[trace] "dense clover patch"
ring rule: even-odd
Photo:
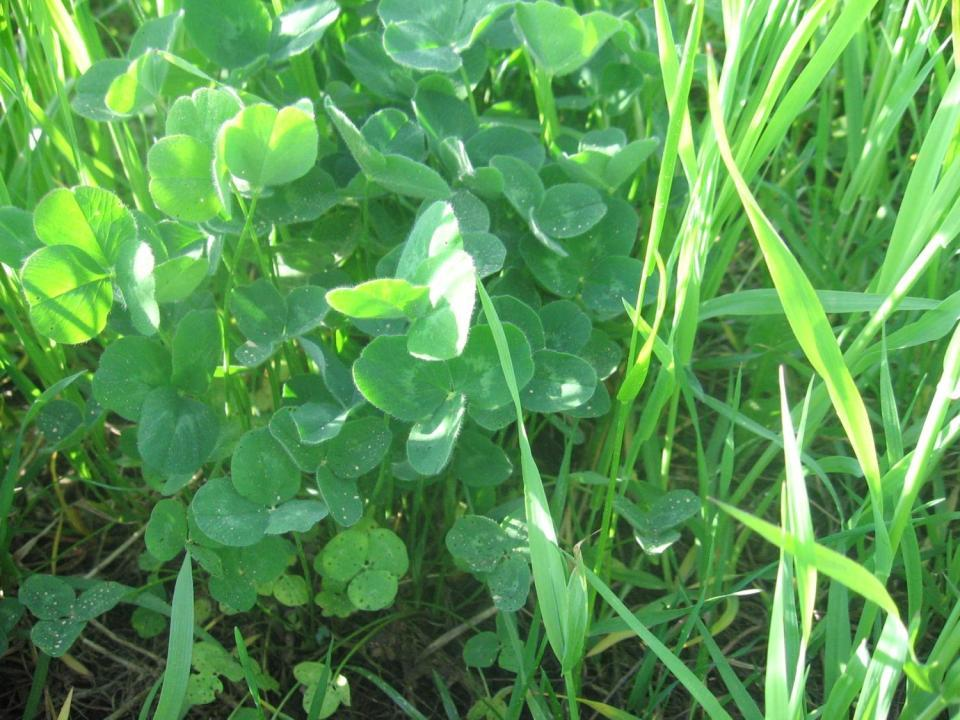
[[[623,20],[601,10],[584,15],[552,3],[383,1],[357,26],[349,3],[305,0],[274,14],[260,0],[186,0],[178,12],[143,24],[123,56],[95,61],[75,85],[70,105],[80,117],[118,127],[132,117],[149,129],[141,181],[132,194],[83,185],[49,191],[31,212],[0,207],[0,261],[17,270],[34,331],[62,345],[105,345],[82,392],[88,409],[65,397],[49,403],[39,422],[51,448],[107,421],[127,466],[139,470],[152,498],[140,566],[162,587],[167,562],[202,571],[194,610],[206,603],[229,615],[272,601],[286,612],[316,604],[330,619],[384,611],[405,594],[401,584],[411,570],[404,539],[383,524],[385,496],[431,493],[458,479],[456,521],[443,536],[453,564],[486,585],[497,610],[515,614],[527,605],[532,579],[524,513],[497,514],[497,504],[519,496],[516,413],[577,438],[575,424],[611,411],[607,379],[618,371],[628,338],[616,323],[636,303],[642,267],[632,256],[640,218],[623,196],[660,144],[613,128],[561,135],[546,111],[542,138],[519,106],[481,114],[474,95],[497,52],[524,53],[544,102],[552,83],[598,60],[598,66],[637,54],[640,41]],[[63,656],[88,622],[130,591],[114,583],[95,584],[77,597],[71,583],[36,574],[21,586],[19,601],[36,618],[31,639],[46,654]],[[205,638],[191,644],[185,703],[212,703],[230,681],[277,688],[265,669]],[[660,552],[677,539],[678,527],[698,509],[686,496],[668,495],[643,510],[624,497],[617,504],[646,552]],[[325,661],[296,663],[305,711],[323,719],[351,702],[349,684]],[[472,636],[463,651],[467,666],[518,669],[506,624]],[[166,628],[166,595],[159,589],[133,612],[133,627],[145,639]],[[333,26],[331,66],[318,75],[307,53],[326,44]],[[480,309],[478,289],[490,294],[495,315]]]

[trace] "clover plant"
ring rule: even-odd
[[[300,625],[313,603],[332,620],[388,609],[402,593],[411,562],[402,536],[382,526],[386,492],[414,493],[459,479],[457,520],[438,531],[456,566],[485,584],[498,611],[515,614],[526,606],[532,580],[524,517],[493,511],[519,492],[519,458],[510,434],[518,412],[583,442],[576,423],[606,416],[613,406],[607,381],[617,372],[630,341],[623,329],[641,288],[642,262],[634,257],[640,219],[632,198],[661,142],[608,126],[582,132],[560,126],[554,85],[584,68],[627,72],[644,42],[630,22],[603,10],[583,14],[551,2],[381,0],[358,22],[351,3],[316,0],[268,5],[258,0],[185,0],[178,10],[143,23],[117,56],[93,61],[71,89],[70,107],[77,116],[117,133],[144,133],[136,183],[110,190],[99,176],[45,193],[31,211],[0,207],[0,260],[17,272],[33,331],[44,340],[89,351],[91,374],[69,392],[45,402],[37,421],[51,452],[108,428],[126,467],[139,472],[149,501],[141,566],[160,586],[172,561],[203,571],[193,607],[235,614],[268,603]],[[79,595],[62,579],[35,574],[22,585],[18,600],[35,617],[32,641],[48,655],[63,655],[89,621],[125,596],[126,587],[102,582]],[[202,637],[192,645],[184,703],[202,706],[246,677],[242,659]],[[662,552],[698,506],[671,493],[642,510],[622,496],[617,505],[647,552]],[[524,54],[541,124],[530,107],[479,108],[477,101],[498,53]],[[312,717],[326,717],[350,702],[349,684],[326,663],[307,661],[293,667]],[[470,667],[519,664],[504,632],[475,634],[463,653]],[[139,606],[131,622],[143,639],[162,633],[167,621],[155,606]],[[276,689],[276,682],[257,667],[260,690]],[[480,310],[479,289],[489,294],[495,314]],[[6,638],[17,618],[12,609],[0,629]],[[659,287],[651,281],[642,302],[652,301]],[[322,73],[312,58],[323,48]]]

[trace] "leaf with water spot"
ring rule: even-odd
[[[502,612],[516,612],[523,608],[529,595],[531,578],[530,568],[526,559],[519,554],[513,553],[501,560],[486,578],[492,597],[495,606]]]
[[[337,477],[325,467],[319,467],[316,473],[317,487],[323,500],[329,508],[331,516],[337,524],[343,527],[349,527],[355,524],[362,518],[364,506],[355,479]]]
[[[140,416],[142,406],[148,394],[154,390],[167,385],[171,374],[171,364],[169,355],[164,347],[156,341],[136,336],[128,336],[116,340],[110,344],[100,357],[99,367],[94,375],[92,386],[94,398],[104,407],[117,413],[126,419],[136,421]]]
[[[239,495],[228,478],[214,478],[203,484],[196,493],[191,503],[191,511],[199,529],[213,540],[228,546],[241,547],[255,544],[262,539],[269,523],[269,512],[264,506],[254,503]]]
[[[35,624],[31,631],[31,639],[37,648],[51,657],[60,657],[67,653],[86,625],[86,622],[67,619],[57,619],[55,620],[43,620]]]
[[[594,394],[597,382],[596,373],[588,363],[580,358],[567,353],[550,350],[541,350],[534,353],[534,361],[535,369],[533,377],[521,393],[522,406],[529,411],[545,413],[563,412],[577,407],[588,401]]]
[[[589,186],[579,183],[563,183],[547,189],[540,204],[533,212],[533,218],[541,229],[550,237],[563,239],[575,237],[584,234],[601,221],[607,211],[607,207],[599,193]]]
[[[446,534],[446,546],[453,556],[462,562],[474,572],[491,572],[517,545],[498,524],[489,518],[477,515],[468,515],[458,519]]]
[[[235,449],[231,461],[231,478],[234,486],[239,494],[252,502],[271,507],[295,497],[300,488],[300,470],[279,441],[275,439],[268,428],[264,427],[249,431],[242,436]]]
[[[37,618],[41,620],[52,620],[68,616],[74,610],[75,594],[73,588],[61,578],[45,574],[32,574],[20,586],[18,597],[19,601]]]
[[[334,474],[342,478],[355,478],[365,474],[379,465],[390,446],[393,434],[381,418],[369,417],[346,422],[339,433],[326,444],[327,449],[326,464]]]
[[[305,533],[309,531],[329,514],[329,509],[326,504],[318,500],[306,499],[293,499],[281,504],[270,510],[268,524],[265,532],[269,535],[276,535],[290,532]]]

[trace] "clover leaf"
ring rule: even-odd
[[[191,503],[191,513],[201,531],[213,540],[228,546],[241,547],[255,544],[263,538],[269,524],[269,514],[267,508],[245,498],[238,493],[228,478],[214,478],[203,484],[196,493]]]
[[[191,474],[198,470],[208,458],[214,449],[219,433],[219,421],[211,407],[196,400],[182,397],[171,387],[158,387],[144,397],[138,431],[138,450],[146,465],[166,475]]]
[[[147,155],[147,169],[150,176],[149,191],[158,208],[173,218],[195,222],[203,222],[215,216],[222,208],[214,183],[212,170],[213,156],[212,148],[190,135],[167,135],[153,145]]]
[[[128,420],[138,420],[145,398],[155,389],[167,386],[171,373],[170,356],[162,345],[150,339],[134,336],[117,339],[101,354],[99,367],[94,375],[92,388],[95,399],[104,407],[117,413]]]
[[[247,65],[268,52],[271,30],[270,17],[265,5],[257,0],[187,0],[184,4],[184,24],[191,39],[204,55],[221,67],[231,69]]]
[[[222,149],[222,158],[231,174],[253,188],[260,188],[288,183],[304,175],[313,167],[317,157],[319,137],[311,102],[305,99],[297,103],[280,109],[264,103],[248,106],[221,127],[217,142]]]
[[[551,76],[557,77],[571,73],[587,63],[606,41],[622,27],[621,20],[607,13],[598,10],[581,16],[574,9],[543,0],[532,3],[518,3],[515,11],[514,22],[518,32],[537,65]]]

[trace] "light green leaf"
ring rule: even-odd
[[[397,154],[384,155],[384,163],[382,168],[368,178],[385,189],[402,195],[429,200],[441,200],[450,196],[452,190],[442,176],[430,167],[413,159]]]
[[[406,280],[397,278],[380,278],[367,281],[356,286],[331,290],[326,295],[327,301],[333,309],[349,317],[377,319],[409,318],[418,317],[429,305],[428,295],[429,287],[422,285],[415,285]]]
[[[42,246],[34,231],[32,213],[15,207],[0,207],[0,262],[15,270],[19,270],[23,263],[30,254]]]
[[[171,620],[163,682],[155,717],[160,718],[171,718],[179,714],[184,703],[188,687],[193,643],[194,621],[194,591],[191,556],[186,554],[175,584],[173,598],[171,605]]]
[[[460,356],[466,344],[476,297],[475,290],[476,274],[471,255],[462,250],[448,249],[424,262],[413,277],[415,281],[429,286],[429,299],[433,309],[412,322],[407,334],[407,349],[414,356],[430,360],[446,360]]]
[[[365,570],[352,579],[347,588],[347,595],[353,605],[359,609],[372,612],[382,610],[390,606],[396,597],[398,586],[397,577],[391,573],[381,570]]]
[[[281,62],[287,60],[308,50],[321,40],[327,28],[339,18],[340,8],[334,0],[302,0],[286,8],[274,21],[270,45],[270,57],[272,62]]]
[[[539,67],[552,76],[560,76],[573,72],[589,61],[600,48],[621,26],[621,21],[614,16],[599,11],[580,16],[574,9],[544,0],[538,0],[534,3],[521,3],[517,5],[514,20],[518,33]]]
[[[311,103],[305,100],[278,110],[268,104],[258,104],[247,107],[223,125],[218,140],[222,144],[224,161],[230,173],[257,188],[288,183],[306,174],[315,165],[318,148],[318,132]]]
[[[74,94],[70,102],[72,110],[82,117],[96,121],[109,121],[117,119],[117,115],[106,105],[106,94],[114,80],[127,71],[129,64],[128,59],[118,58],[110,58],[94,62],[74,84]]]
[[[299,575],[283,575],[273,584],[273,595],[281,604],[287,607],[299,607],[305,605],[309,602],[311,594],[305,579]]]
[[[76,247],[65,245],[40,248],[27,259],[21,275],[24,292],[28,303],[31,322],[40,333],[60,343],[69,344],[82,343],[98,335],[105,327],[113,299],[113,292],[109,274],[91,257]]]
[[[213,183],[212,149],[190,135],[181,134],[164,137],[152,146],[147,156],[147,168],[150,175],[149,191],[158,208],[175,219],[193,222],[203,222],[215,216],[222,208]]]
[[[445,73],[454,73],[463,65],[459,56],[451,46],[440,45],[444,41],[428,26],[410,22],[389,23],[384,31],[383,42],[387,54],[397,63],[415,70],[426,72],[433,71]]]
[[[217,65],[230,69],[250,64],[260,56],[268,53],[271,28],[270,18],[266,5],[258,0],[187,0],[184,4],[184,23],[190,37],[203,54]]]
[[[401,538],[392,531],[386,528],[374,528],[368,532],[370,551],[368,562],[370,569],[389,572],[399,578],[405,575],[409,568],[409,559],[406,547]]]
[[[111,82],[104,98],[105,104],[108,109],[119,116],[127,116],[139,114],[148,109],[158,98],[169,68],[168,63],[153,50],[148,50],[130,61],[125,71],[114,78]]]
[[[153,248],[146,242],[137,242],[124,245],[116,264],[116,283],[123,297],[135,329],[144,335],[150,336],[156,333],[160,324],[160,313],[156,295],[156,283],[153,273],[155,265]]]
[[[191,95],[179,97],[170,108],[166,116],[165,135],[188,135],[193,137],[212,152],[219,130],[223,124],[237,115],[243,106],[234,92],[225,88],[204,88],[196,89]],[[212,177],[212,167],[208,169]]]
[[[145,20],[137,29],[132,38],[127,53],[127,57],[132,58],[139,57],[150,49],[165,50],[170,50],[176,41],[182,18],[182,12],[176,11],[164,16]]]
[[[81,250],[103,268],[109,268],[116,262],[124,245],[136,241],[137,231],[133,216],[116,195],[100,188],[80,186],[71,189],[59,188],[51,191],[40,200],[34,211],[34,224],[37,237],[47,246],[70,245]]]
[[[209,264],[206,258],[201,257],[197,258],[186,255],[182,255],[170,259],[161,263],[154,268],[155,294],[156,300],[160,303],[174,303],[187,299],[200,285],[208,276]]]
[[[364,567],[369,557],[370,539],[368,533],[362,530],[354,529],[340,533],[330,540],[325,547],[320,557],[318,570],[322,571],[325,577],[337,582],[346,583],[353,579]]]
[[[434,202],[419,215],[403,247],[398,263],[396,273],[397,277],[413,281],[423,265],[429,258],[441,255],[446,251],[453,249],[462,249],[462,239],[456,214],[452,205],[445,202]]]

